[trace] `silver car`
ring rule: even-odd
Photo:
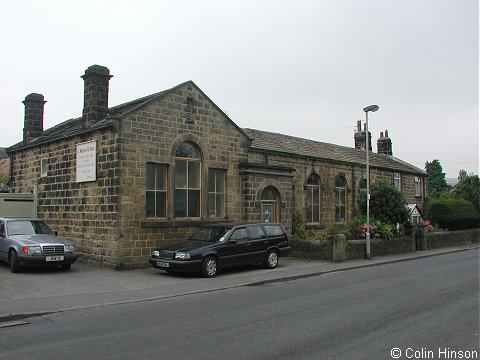
[[[21,271],[23,267],[48,266],[60,266],[66,270],[70,269],[72,264],[76,261],[78,255],[75,251],[75,244],[71,241],[57,236],[55,232],[43,221],[38,219],[22,218],[0,218],[0,260],[8,263],[12,272],[16,273]]]

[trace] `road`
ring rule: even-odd
[[[242,287],[164,299],[70,311],[27,319],[27,324],[11,327],[0,328],[0,356],[1,360],[16,359],[303,359],[449,359],[454,355],[479,359],[479,250],[461,252],[403,262],[339,272],[274,284]]]

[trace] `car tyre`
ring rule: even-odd
[[[17,252],[14,250],[12,250],[10,256],[10,269],[12,273],[17,273],[21,271],[21,267],[19,261]]]
[[[213,256],[208,256],[203,260],[201,268],[201,272],[204,277],[213,277],[218,274],[219,268],[219,264],[217,259]]]
[[[278,265],[279,259],[278,253],[274,250],[269,250],[266,255],[264,264],[265,268],[269,269],[273,269],[274,268]]]

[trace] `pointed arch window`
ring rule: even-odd
[[[175,155],[175,172],[174,181],[175,185],[174,202],[174,213],[175,217],[179,217],[196,218],[200,217],[201,201],[201,155],[198,149],[192,143],[184,142],[177,149]]]
[[[306,224],[313,223],[320,223],[320,182],[318,177],[316,174],[312,174],[307,178],[306,193]]]
[[[346,180],[344,175],[340,175],[336,177],[335,186],[335,216],[336,222],[346,222]]]

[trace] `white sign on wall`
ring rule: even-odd
[[[76,183],[94,181],[96,180],[96,141],[91,141],[89,142],[81,143],[76,145]]]

